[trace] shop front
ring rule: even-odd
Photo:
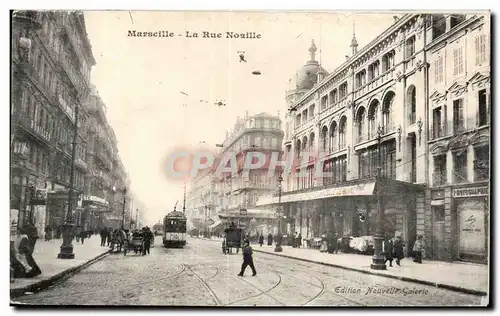
[[[287,227],[289,234],[299,233],[306,239],[316,239],[327,233],[336,233],[338,237],[360,237],[373,236],[377,227],[377,201],[376,188],[380,185],[382,192],[382,207],[384,211],[384,231],[391,236],[400,235],[410,246],[415,242],[417,233],[417,199],[425,198],[425,190],[424,186],[388,179],[381,179],[377,184],[375,180],[354,180],[342,185],[332,186],[314,190],[289,192],[285,193],[281,198],[286,217],[291,219],[291,225]],[[276,205],[275,197],[263,199],[261,203]]]
[[[430,252],[430,257],[437,260],[452,261],[466,261],[471,262],[486,263],[488,258],[489,224],[489,188],[487,183],[481,184],[476,183],[462,186],[457,186],[435,189],[431,190],[430,212],[431,220],[426,230],[431,235],[429,248]]]
[[[458,256],[460,260],[482,262],[486,262],[488,255],[488,250],[489,198],[489,186],[479,186],[459,188],[455,188],[451,191],[454,203],[454,211],[457,215],[458,221],[457,225],[458,235]]]
[[[96,196],[86,195],[82,195],[82,211],[79,220],[80,226],[85,230],[90,230],[94,231],[98,229],[102,229],[102,221],[99,221],[100,215],[104,213],[110,211],[110,203],[106,199]]]

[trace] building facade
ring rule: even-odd
[[[490,34],[491,30],[489,15],[435,15],[435,24],[427,31],[432,34],[427,45],[427,59],[430,65],[429,80],[429,110],[428,114],[429,128],[429,175],[430,183],[428,205],[426,212],[426,230],[429,237],[428,251],[430,257],[442,260],[468,260],[486,262],[488,258],[489,228],[489,184],[491,96]]]
[[[300,71],[295,89],[286,92],[286,98],[290,111],[287,115],[285,145],[285,154],[295,156],[300,163],[284,174],[286,185],[281,200],[287,224],[287,233],[300,232],[303,236],[318,237],[325,232],[335,232],[341,236],[358,236],[373,235],[377,227],[377,190],[381,190],[381,204],[384,211],[383,230],[390,235],[401,235],[411,249],[418,234],[424,237],[427,257],[449,260],[466,259],[467,255],[484,255],[487,250],[488,219],[487,210],[489,150],[489,24],[486,16],[408,14],[400,18],[374,40],[358,51],[355,35],[351,43],[352,55],[329,75],[315,61],[316,46],[312,43],[310,60]],[[277,205],[278,197],[261,198],[260,205]],[[316,172],[317,165],[330,175],[320,177]],[[471,229],[470,218],[475,219],[481,225]]]
[[[213,232],[227,221],[239,221],[241,225],[249,226],[252,219],[256,219],[253,223],[263,225],[262,229],[272,229],[272,216],[262,210],[255,209],[259,197],[268,194],[277,189],[277,173],[269,178],[267,168],[265,167],[250,171],[246,177],[242,171],[246,155],[249,151],[262,152],[268,159],[273,152],[277,153],[281,152],[281,146],[284,134],[279,116],[275,116],[265,113],[261,113],[251,116],[247,113],[244,117],[238,118],[232,130],[226,134],[226,139],[217,146],[221,148],[217,153],[216,161],[233,154],[236,158],[238,176],[229,173],[215,174],[215,168],[200,171],[195,179],[190,182],[190,189],[187,195],[186,212],[193,228],[201,227]]]
[[[73,146],[76,122],[77,130],[73,187],[75,194],[72,199],[75,222],[89,229],[89,222],[97,217],[85,210],[84,202],[87,196],[95,196],[89,184],[89,157],[87,156],[91,131],[93,110],[90,104],[91,85],[90,80],[91,68],[95,63],[85,27],[83,12],[33,11],[15,11],[13,15],[12,32],[12,57],[11,146],[11,209],[19,210],[19,226],[32,222],[37,229],[39,236],[43,237],[47,226],[54,237],[60,235],[60,227],[66,218]],[[95,197],[87,200],[96,201]]]
[[[272,154],[281,153],[281,146],[284,135],[281,118],[267,113],[259,113],[251,116],[247,114],[242,118],[238,118],[231,133],[227,135],[226,139],[222,144],[222,149],[219,155],[223,158],[226,153],[231,153],[236,156],[237,170],[238,176],[231,173],[223,173],[216,185],[218,204],[222,206],[218,217],[227,222],[239,222],[241,226],[253,229],[252,233],[261,232],[265,234],[272,231],[273,220],[274,216],[265,210],[257,210],[256,207],[258,199],[277,190],[277,180],[280,174],[276,169],[270,176],[267,164],[257,169],[249,170],[247,174],[243,170],[245,160],[248,156],[248,152],[259,152],[266,156],[268,162]]]

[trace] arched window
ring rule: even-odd
[[[383,102],[382,115],[382,125],[385,133],[387,133],[393,130],[394,128],[392,122],[391,111],[392,113],[392,104],[394,100],[395,96],[395,92],[389,91],[386,95]]]
[[[309,152],[311,153],[315,151],[315,134],[313,133],[311,133],[309,139]]]
[[[408,113],[408,117],[410,125],[411,125],[416,123],[416,90],[415,86],[411,85],[408,89],[407,98],[408,106],[407,104]]]
[[[326,152],[327,151],[328,137],[328,129],[325,125],[322,129],[321,137],[322,145],[322,152]]]
[[[346,145],[346,130],[347,120],[346,116],[343,116],[340,121],[339,126],[339,150],[344,149]]]
[[[415,36],[411,36],[406,42],[406,58],[408,58],[414,55],[415,53]]]
[[[329,141],[329,151],[330,153],[336,151],[337,151],[337,123],[334,121],[333,121],[330,126]]]
[[[315,113],[315,104],[311,104],[313,105],[310,105],[309,110],[309,117],[312,119],[314,117]]]
[[[379,111],[379,101],[377,100],[373,100],[370,104],[368,116],[368,121],[369,127],[368,125],[369,134],[368,138],[370,139],[376,137],[377,135],[377,130],[379,123],[378,113]]]
[[[356,116],[357,132],[358,138],[358,142],[365,140],[365,109],[364,107],[360,107]]]
[[[296,157],[298,158],[300,157],[301,149],[302,149],[301,145],[301,141],[299,140],[297,140],[296,145],[295,151],[296,153]]]

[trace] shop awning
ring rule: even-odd
[[[212,230],[223,224],[221,220],[216,220],[215,223],[207,227],[211,230]]]
[[[304,201],[347,196],[368,196],[374,194],[375,185],[376,181],[374,181],[351,185],[341,186],[316,190],[308,192],[301,192],[283,195],[281,198],[281,203],[297,202]],[[261,206],[273,204],[278,204],[279,200],[278,196],[267,196],[259,198],[257,202],[257,206]]]
[[[269,219],[274,218],[274,215],[275,211],[267,209],[247,209],[245,214],[240,214],[239,211],[222,213],[219,214],[219,218],[223,219],[230,218],[246,218],[265,219]]]

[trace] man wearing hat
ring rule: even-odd
[[[245,239],[244,243],[243,252],[243,262],[240,273],[237,275],[242,277],[244,274],[246,267],[249,266],[252,270],[252,276],[256,276],[257,272],[254,266],[253,259],[252,255],[253,253],[252,249],[249,244],[249,240]]]

